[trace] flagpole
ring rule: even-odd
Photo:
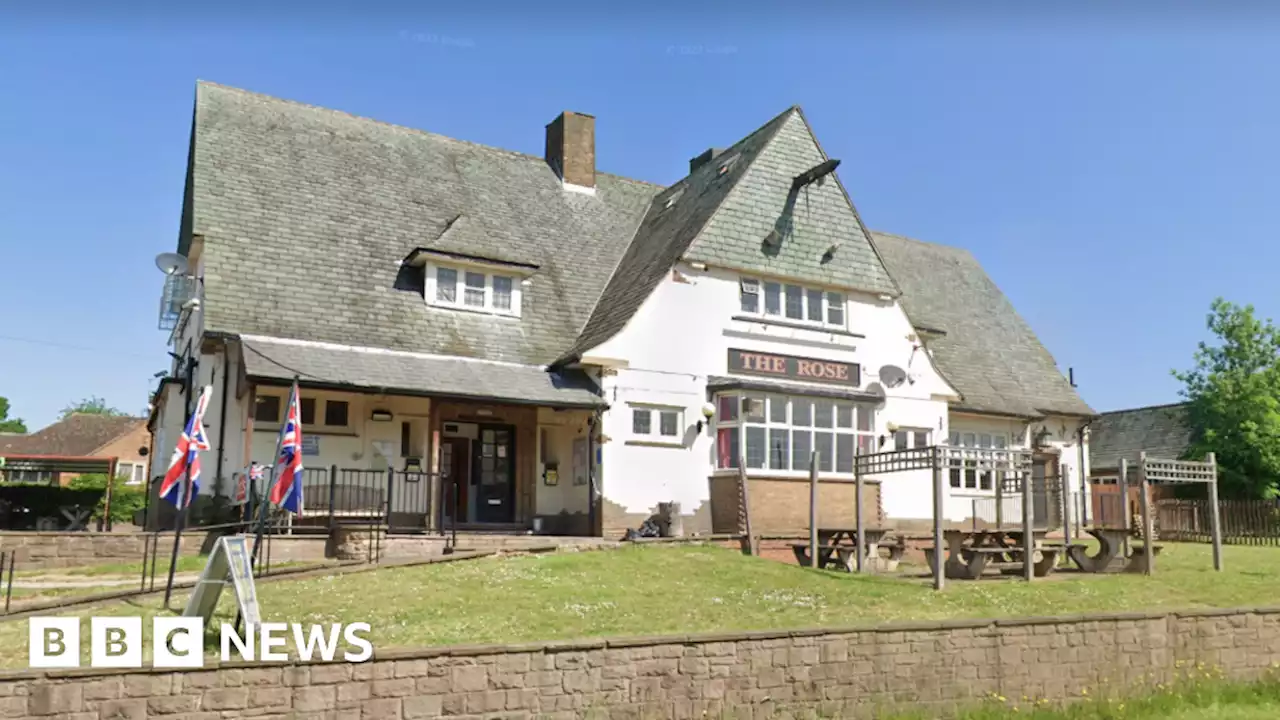
[[[269,477],[259,511],[256,531],[251,553],[251,563],[256,566],[261,542],[264,535],[268,508],[270,504],[270,493],[278,478],[278,474],[281,468],[279,460],[284,434],[284,424],[278,434],[277,443]],[[288,403],[284,409],[283,423],[287,423],[289,410],[297,399],[299,377],[295,375]],[[302,481],[299,477],[297,481]]]
[[[192,463],[190,459],[191,450],[188,446],[185,474],[179,500],[182,506],[177,514],[175,525],[174,539],[168,571],[164,601],[164,608],[169,610],[182,534],[184,528],[191,503],[189,495],[191,491],[191,473]],[[187,425],[191,422],[191,414],[200,410],[198,399],[196,409],[190,412],[185,421]],[[187,394],[189,403],[193,388],[189,386]]]

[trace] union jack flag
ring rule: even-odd
[[[174,450],[170,464],[159,488],[159,496],[179,509],[187,507],[198,493],[201,468],[199,452],[211,449],[203,425],[203,420],[212,391],[212,386],[206,386],[199,397],[195,411],[190,418]],[[188,475],[190,480],[188,493],[187,481]]]
[[[302,515],[302,477],[303,473],[302,456],[302,439],[298,393],[298,385],[294,383],[286,411],[285,421],[282,427],[276,466],[279,470],[279,475],[271,489],[270,502],[296,515]]]

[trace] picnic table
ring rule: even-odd
[[[1021,530],[998,529],[994,530],[944,530],[947,552],[944,568],[947,577],[957,579],[977,579],[988,569],[998,569],[1004,572],[1018,572],[1024,569],[1026,559],[1025,533]],[[1032,530],[1033,556],[1030,560],[1033,564],[1033,576],[1044,577],[1050,574],[1055,567],[1061,548],[1046,543],[1047,530]],[[930,565],[935,562],[933,548],[925,548],[926,557]]]
[[[1090,535],[1099,541],[1099,550],[1090,556],[1086,543],[1075,543],[1067,549],[1067,554],[1082,571],[1092,573],[1099,573],[1117,570],[1128,572],[1140,572],[1146,569],[1148,554],[1146,544],[1131,545],[1128,556],[1123,556],[1122,551],[1130,535],[1129,531],[1119,528],[1094,527],[1084,529]],[[1163,546],[1153,542],[1150,546],[1151,556],[1158,555]]]
[[[856,570],[856,552],[857,528],[818,528],[819,567],[835,566],[851,572]],[[863,528],[864,557],[872,569],[890,572],[895,571],[905,551],[905,543],[885,544],[883,538],[893,530],[888,528]],[[809,542],[798,542],[791,545],[799,564],[809,566]],[[879,550],[883,547],[888,551],[888,557],[882,557]]]

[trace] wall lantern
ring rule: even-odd
[[[1047,428],[1042,426],[1040,430],[1036,432],[1033,438],[1034,446],[1038,448],[1043,448],[1047,446],[1048,438],[1053,434]]]
[[[371,414],[371,420],[379,422],[390,422],[393,418],[393,414],[391,411],[382,409],[374,409]]]
[[[704,419],[698,421],[696,427],[699,434],[703,431],[704,425],[710,422],[716,411],[715,405],[709,402],[703,404],[701,411]]]

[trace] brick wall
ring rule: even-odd
[[[334,713],[331,717],[402,720],[450,715],[557,718],[596,717],[629,718],[768,717],[772,711],[805,709],[845,718],[916,706],[939,712],[996,694],[1012,698],[1078,698],[1086,687],[1096,696],[1106,687],[1136,690],[1138,685],[1172,681],[1186,667],[1202,663],[1238,680],[1258,679],[1280,657],[1280,607],[1155,615],[1139,614],[914,624],[859,629],[712,635],[524,645],[455,647],[386,655],[361,665],[233,666],[185,672],[144,671],[19,673],[0,676],[0,717],[73,717],[77,720],[260,717],[269,720]]]
[[[752,530],[754,534],[772,534],[807,533],[809,524],[810,484],[807,479],[783,478],[754,478],[749,481],[749,500],[751,508]],[[818,500],[819,527],[852,527],[855,522],[856,485],[851,481],[827,479],[819,481]],[[716,476],[711,478],[712,531],[716,533],[739,533],[740,490],[737,477]],[[863,501],[864,521],[877,526],[882,520],[879,482],[864,482]]]

